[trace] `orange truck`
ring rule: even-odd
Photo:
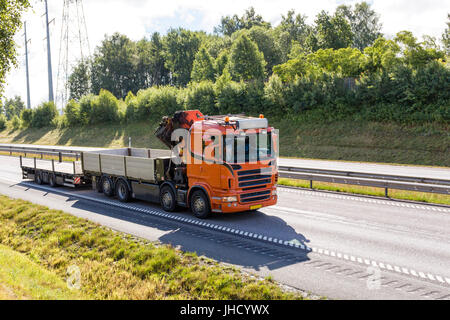
[[[155,134],[171,151],[165,150],[128,148],[99,150],[81,153],[81,160],[72,164],[51,162],[40,160],[28,165],[24,159],[20,159],[24,179],[32,179],[39,184],[48,183],[52,186],[63,185],[73,187],[92,184],[92,188],[110,197],[116,197],[121,201],[125,202],[135,199],[159,203],[165,211],[174,211],[180,207],[189,208],[196,217],[202,219],[207,218],[212,213],[222,213],[251,211],[276,204],[277,200],[276,184],[278,179],[277,162],[277,151],[278,147],[276,130],[269,126],[267,119],[262,115],[257,118],[242,115],[206,116],[197,110],[175,112],[174,117],[164,117]]]

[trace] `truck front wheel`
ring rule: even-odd
[[[167,186],[163,186],[160,192],[160,201],[162,208],[166,211],[171,212],[175,211],[176,207],[176,200],[175,195],[171,187]]]
[[[190,206],[191,210],[195,217],[199,218],[200,219],[206,219],[210,215],[211,209],[210,211],[210,206],[208,198],[204,192],[200,190],[197,190],[193,192],[193,193],[190,200]]]

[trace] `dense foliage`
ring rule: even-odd
[[[21,17],[23,13],[30,5],[28,0],[0,0],[0,78],[0,99],[3,92],[5,79],[6,75],[12,66],[17,65],[16,56],[16,44],[14,40],[14,36],[22,26]]]
[[[446,122],[450,121],[450,69],[447,61],[448,51],[449,27],[443,34],[441,48],[436,39],[425,37],[421,42],[409,31],[400,31],[391,40],[381,35],[379,17],[365,1],[353,6],[341,5],[331,14],[322,10],[311,25],[306,24],[306,17],[292,10],[282,17],[280,24],[274,27],[251,8],[240,17],[236,15],[223,17],[214,34],[171,28],[164,37],[155,32],[150,38],[135,42],[118,33],[106,37],[90,59],[81,61],[70,76],[69,84],[72,99],[65,107],[65,116],[57,120],[58,124],[72,126],[123,121],[129,122],[171,114],[178,109],[199,109],[207,114],[220,114],[237,113],[305,116],[321,121],[349,118],[357,120],[395,121],[404,123],[433,121]],[[22,125],[41,126],[44,122],[36,119],[40,106],[36,111],[22,111]],[[21,112],[6,113],[8,120]],[[55,122],[51,116],[56,113],[50,112],[47,123]]]

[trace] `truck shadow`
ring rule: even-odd
[[[109,199],[91,190],[74,190],[62,187],[53,189],[47,186],[41,187],[29,182],[22,182],[17,185],[27,188],[23,192],[34,190],[45,191],[44,197],[50,194],[59,195],[63,192],[65,197],[65,202],[70,203],[70,207],[81,211],[71,213],[116,230],[125,231],[139,237],[156,240],[188,252],[194,252],[198,255],[213,259],[217,261],[258,271],[262,269],[273,270],[309,260],[307,252],[303,250],[275,244],[265,241],[255,240],[232,234],[156,216],[135,210],[106,205],[90,200],[80,199],[76,194],[104,200]],[[298,233],[281,218],[258,211],[223,215],[214,215],[205,222],[222,226],[227,226],[269,237],[272,237],[304,245],[310,241],[303,235]],[[135,208],[141,208],[162,211],[159,206],[133,200],[129,205]],[[174,214],[193,219],[191,213],[184,211],[172,213]],[[270,230],[276,230],[276,235],[270,233]],[[108,201],[119,203],[115,198]],[[67,195],[70,191],[74,195]]]

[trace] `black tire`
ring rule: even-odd
[[[128,185],[125,181],[121,180],[119,180],[116,184],[116,195],[120,202],[129,202],[131,197],[130,192]]]
[[[36,173],[35,171],[35,175],[34,179],[35,183],[39,184],[37,185],[41,185],[43,184],[43,180],[42,177],[41,172],[37,171]]]
[[[170,186],[166,185],[167,186],[163,186],[160,192],[160,203],[164,211],[171,212],[175,211],[176,209],[176,199],[175,194]]]
[[[195,190],[190,198],[190,207],[192,212],[194,216],[200,219],[205,219],[209,217],[211,212],[209,200],[206,194],[201,190]]]
[[[98,193],[102,193],[103,192],[102,187],[102,178],[100,177],[95,177],[95,189],[96,189]]]
[[[108,177],[103,177],[102,180],[102,190],[105,195],[109,197],[113,197],[114,195],[114,185],[112,179],[111,179]]]
[[[50,175],[49,173],[49,185],[52,187],[57,187],[56,178],[55,174],[51,173]]]

